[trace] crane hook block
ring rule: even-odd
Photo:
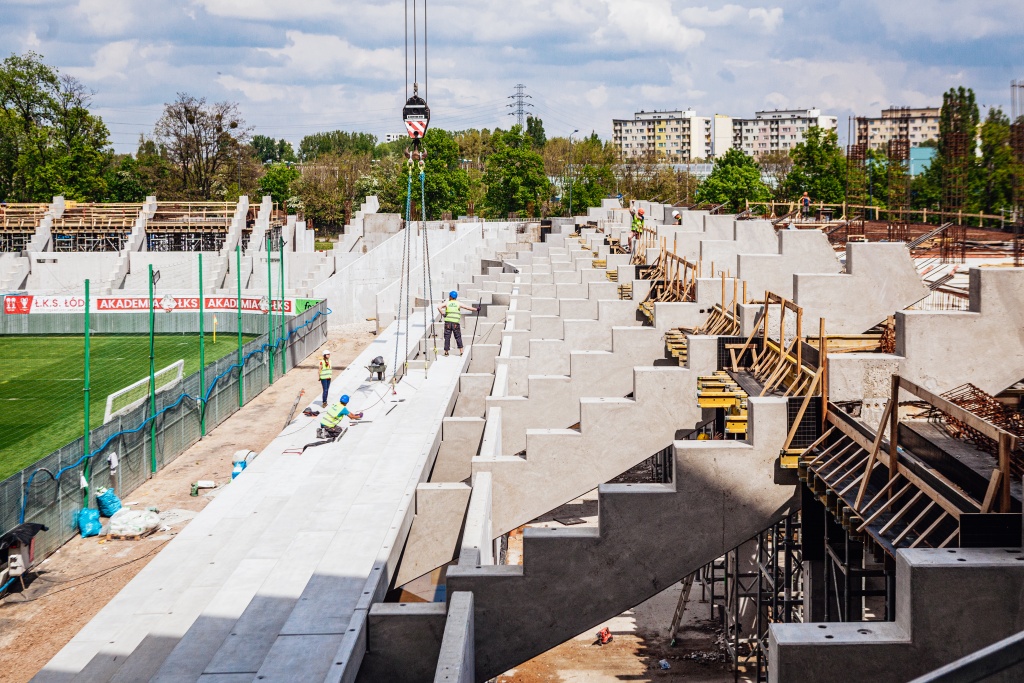
[[[429,125],[430,115],[429,107],[424,99],[414,94],[406,103],[403,109],[403,118],[410,138],[414,140],[422,139]]]

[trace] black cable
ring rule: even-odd
[[[427,0],[423,0],[424,4],[423,12],[424,14],[424,90],[424,99],[428,99],[428,86],[429,82],[428,73],[428,43],[427,20]]]
[[[404,25],[405,37],[405,90],[406,102],[409,99],[408,86],[409,81],[408,76],[408,49],[409,45],[408,34],[408,0],[406,0],[404,8],[405,12],[405,21]]]
[[[416,12],[416,0],[413,0],[413,18],[412,22],[413,28],[413,42],[414,68],[414,77],[413,79],[414,85],[418,83],[418,44],[417,35]]]
[[[14,601],[9,601],[13,594],[4,599],[0,606],[13,605],[32,602],[69,590],[88,584],[118,569],[132,564],[148,557],[158,551],[173,539],[166,539],[145,554],[139,557],[114,566],[97,571],[83,576],[54,583],[68,583],[80,581],[80,579],[88,578],[88,580],[47,593],[34,598],[25,598]]]

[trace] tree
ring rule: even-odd
[[[788,151],[775,150],[761,156],[758,160],[758,164],[763,172],[772,180],[768,183],[773,192],[777,197],[781,197],[782,192],[785,179],[793,167],[793,160]]]
[[[1014,183],[1015,174],[1019,174],[1010,144],[1010,120],[1000,108],[991,108],[980,130],[981,146],[981,181],[978,188],[980,209],[988,214],[995,214],[1004,209],[1013,209]]]
[[[543,198],[547,198],[550,184],[544,170],[544,165],[542,156],[532,149],[532,139],[518,126],[514,126],[508,133],[495,133],[495,152],[487,158],[483,182],[487,186],[485,202],[490,216],[501,217],[513,213],[523,216],[534,213]]]
[[[295,162],[296,158],[291,143],[283,139],[278,140],[262,135],[254,135],[251,140],[251,144],[254,150],[256,158],[263,163],[288,162]]]
[[[301,175],[297,169],[286,163],[275,163],[266,167],[266,171],[259,181],[259,190],[261,195],[270,195],[275,203],[285,204],[293,196],[292,185]]]
[[[885,151],[878,149],[867,149],[865,155],[865,163],[866,183],[865,190],[867,194],[865,198],[868,203],[873,206],[886,206],[887,202],[889,182],[889,176],[888,169],[889,161]]]
[[[78,81],[44,64],[38,54],[29,52],[22,56],[11,55],[0,64],[0,198],[17,201],[48,201],[57,193],[76,200],[101,200],[106,193],[105,170],[110,162],[109,133],[102,120],[89,112],[91,93]]]
[[[143,202],[151,189],[145,185],[145,179],[140,171],[138,162],[129,155],[124,155],[108,168],[105,174],[105,180],[107,191],[104,201],[124,203]]]
[[[840,203],[844,200],[845,157],[838,145],[837,131],[811,126],[806,132],[804,140],[796,145],[790,154],[793,160],[793,166],[782,185],[782,196],[795,201],[806,191],[815,202]]]
[[[458,143],[450,132],[441,129],[430,128],[423,138],[423,147],[427,154],[424,177],[427,218],[436,220],[446,213],[456,216],[466,214],[469,183],[467,171],[461,168]],[[414,176],[414,200],[418,199],[416,188],[417,182]]]
[[[716,160],[711,174],[697,188],[695,198],[699,203],[727,204],[731,211],[737,212],[743,209],[746,201],[768,201],[771,196],[770,190],[761,179],[761,170],[752,159],[737,149],[730,149],[723,156]]]
[[[302,161],[311,161],[328,154],[343,154],[348,152],[368,155],[373,154],[377,141],[376,136],[366,133],[336,130],[328,132],[322,132],[306,136],[300,141],[299,150],[299,156]]]
[[[175,167],[181,193],[186,197],[198,199],[213,198],[215,185],[225,184],[232,179],[220,177],[229,169],[236,171],[236,181],[241,171],[243,148],[248,141],[249,132],[236,103],[224,102],[208,104],[205,98],[200,98],[179,92],[175,101],[165,105],[164,111],[155,128],[155,138],[165,151],[166,157]],[[253,153],[247,152],[245,158],[251,158]]]
[[[526,135],[530,138],[535,149],[543,149],[547,141],[543,122],[540,118],[536,118],[532,116],[528,116],[526,120]]]
[[[943,95],[943,103],[939,118],[939,136],[936,156],[932,162],[939,185],[941,206],[945,211],[977,210],[977,203],[970,188],[977,185],[977,173],[975,159],[975,145],[980,117],[974,91],[962,87],[952,88]]]

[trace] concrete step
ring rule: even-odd
[[[701,413],[696,401],[696,374],[685,368],[633,368],[633,398],[579,398],[580,414],[579,431],[571,429],[526,429],[526,457],[515,457],[502,441],[503,454],[483,453],[473,460],[473,472],[489,472],[492,476],[495,507],[493,522],[496,534],[506,533],[608,481],[671,444],[678,430],[691,430],[700,420]],[[499,412],[488,416],[488,422],[504,419]]]
[[[782,399],[751,399],[751,442],[703,441],[674,442],[674,483],[609,485],[599,486],[599,528],[527,529],[524,534],[524,562],[522,566],[495,566],[479,561],[449,567],[446,590],[472,592],[474,607],[476,679],[485,681],[638,604],[750,538],[792,511],[795,502],[796,484],[776,484],[774,476],[779,449],[785,437],[786,403]]]

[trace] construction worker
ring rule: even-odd
[[[454,333],[457,346],[461,355],[463,348],[463,343],[461,333],[461,310],[478,312],[479,308],[464,305],[457,301],[458,293],[453,289],[449,294],[449,300],[438,307],[439,312],[443,315],[444,327],[444,355],[449,356],[451,335]]]
[[[800,199],[800,206],[801,216],[803,220],[808,220],[810,216],[810,211],[811,201],[809,197],[808,192],[804,191]]]
[[[331,351],[328,349],[323,352],[322,358],[318,362],[318,375],[322,388],[322,403],[321,407],[326,408],[329,388],[332,378],[332,369],[330,359]]]
[[[352,413],[347,406],[349,399],[349,395],[342,395],[338,402],[334,403],[325,411],[321,417],[320,425],[327,437],[334,438],[338,437],[342,431],[341,423],[346,416],[351,420],[361,419],[364,413]]]
[[[673,224],[679,226],[681,225],[681,213],[678,211],[673,211]]]
[[[635,212],[631,209],[632,216],[630,237],[629,241],[630,247],[630,252],[634,254],[635,244],[638,237],[642,234],[644,223],[644,209],[640,208]]]

